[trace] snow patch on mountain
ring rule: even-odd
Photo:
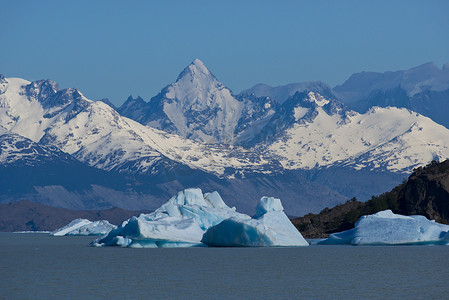
[[[44,162],[54,161],[58,160],[68,162],[75,159],[70,158],[68,154],[64,153],[55,147],[48,147],[40,145],[29,139],[7,130],[0,126],[0,166],[18,163],[22,165],[36,166]]]

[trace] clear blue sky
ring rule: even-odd
[[[31,80],[48,78],[58,82],[61,87],[77,87],[90,99],[108,98],[115,104],[120,104],[131,94],[149,100],[165,86],[175,80],[184,67],[195,58],[200,58],[219,79],[236,93],[262,82],[273,86],[302,81],[321,80],[333,86],[341,83],[353,73],[361,71],[382,71],[406,69],[431,61],[441,65],[449,61],[449,1],[413,1],[409,0],[371,1],[281,1],[169,1],[94,1],[0,0],[0,72],[7,77],[20,77]]]

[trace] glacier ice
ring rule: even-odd
[[[249,218],[248,216],[236,212],[234,208],[229,208],[223,201],[218,192],[209,193],[203,194],[200,188],[191,188],[179,192],[166,203],[152,213],[135,216],[125,221],[116,229],[112,231],[107,235],[96,240],[91,244],[95,246],[112,246],[133,247],[137,248],[142,247],[185,247],[201,245],[201,240],[205,231],[209,228],[228,218],[232,217]]]
[[[406,216],[398,214],[394,214],[391,210],[385,210],[372,215],[362,216],[355,224],[355,228],[345,231],[331,234],[328,239],[318,242],[318,244],[339,244],[362,245],[386,245],[417,244],[449,244],[449,225],[440,224],[421,215]]]
[[[95,221],[93,222],[89,220],[85,219],[75,219],[65,226],[50,233],[50,234],[54,236],[77,235],[102,235],[106,234],[112,230],[116,228],[116,226],[111,224],[105,220]]]
[[[252,218],[245,214],[237,213],[234,208],[229,208],[217,192],[203,194],[200,188],[191,188],[179,192],[154,212],[133,217],[123,222],[119,227],[108,234],[92,242],[92,246],[116,246],[140,248],[205,246],[203,244],[218,246],[290,246],[309,245],[294,227],[283,211],[282,205],[279,199],[264,197],[260,200],[256,210],[256,217]]]
[[[231,217],[207,230],[203,237],[202,242],[209,246],[221,246],[232,247],[236,246],[251,247],[276,246],[309,246],[308,242],[303,238],[301,234],[293,225],[283,211],[283,207],[280,200],[272,197],[262,197],[259,202],[256,208],[256,215],[252,218]]]

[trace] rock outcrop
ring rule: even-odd
[[[379,196],[375,197],[364,203],[358,201],[354,198],[345,203],[330,209],[326,208],[318,214],[310,214],[291,220],[297,229],[307,238],[320,238],[327,237],[330,233],[342,231],[353,228],[355,223],[361,216],[373,214],[383,210],[391,209],[395,214],[410,215],[422,215],[431,220],[444,224],[449,224],[449,160],[439,163],[434,161],[425,167],[420,167],[414,170],[407,181],[397,186],[392,190]]]

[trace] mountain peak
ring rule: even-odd
[[[187,77],[185,76],[194,77],[208,77],[213,76],[212,74],[202,61],[198,59],[194,59],[192,63],[187,66],[181,73],[178,78],[178,82],[181,78]]]
[[[311,103],[315,103],[317,106],[321,107],[329,103],[329,100],[325,99],[322,95],[310,91],[310,92],[307,93],[307,97],[303,98],[305,99],[303,100]]]
[[[239,96],[242,97],[253,94],[257,97],[269,97],[274,100],[282,104],[289,98],[295,95],[296,92],[303,93],[301,92],[312,91],[318,93],[323,96],[327,98],[335,98],[335,96],[332,92],[329,86],[323,82],[317,81],[311,81],[309,82],[304,82],[292,83],[285,85],[273,87],[262,83],[260,83],[249,89],[242,91]]]
[[[46,99],[56,94],[60,89],[57,83],[51,80],[46,79],[48,80],[40,80],[31,82],[30,84],[25,87],[26,93],[30,99],[35,99],[38,101],[42,102]]]
[[[210,73],[210,72],[203,62],[199,59],[197,58],[193,60],[193,61],[189,66],[189,67],[194,68],[199,71],[203,73]]]

